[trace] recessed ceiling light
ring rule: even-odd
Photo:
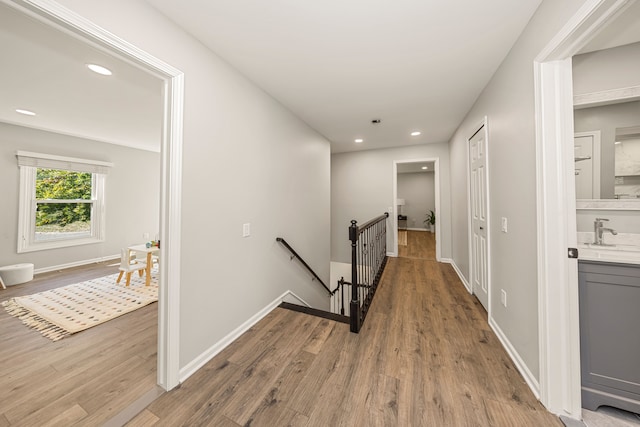
[[[623,143],[621,141],[617,141],[613,143],[617,145]]]
[[[87,64],[87,67],[91,70],[99,74],[103,75],[108,76],[112,75],[112,71],[102,66],[94,64]]]
[[[364,140],[360,138],[356,139],[353,141],[356,143],[362,143]]]
[[[35,116],[36,114],[37,113],[28,110],[20,109],[16,109],[15,111],[20,114],[31,116]]]
[[[429,169],[428,168],[427,166],[424,166],[420,169],[425,170]]]
[[[411,136],[417,136],[421,135],[421,132],[419,131],[413,131],[415,132],[411,132]]]

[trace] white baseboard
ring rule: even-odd
[[[411,231],[418,231],[425,232],[429,231],[428,229],[420,228],[406,228],[406,230]]]
[[[307,306],[310,306],[306,302],[291,291],[287,291],[274,300],[238,327],[193,360],[184,367],[180,369],[179,376],[179,381],[182,383],[229,345],[245,332],[285,301],[290,302],[294,300],[298,301]]]
[[[457,274],[459,278],[469,293],[473,293],[471,286],[466,279],[459,268],[458,267],[453,259],[448,258],[444,258],[439,262],[447,263],[451,264],[454,270]]]
[[[34,274],[38,274],[47,272],[60,270],[89,264],[102,262],[121,258],[119,254],[90,259],[68,263],[59,265],[34,269]]]
[[[488,323],[500,341],[518,370],[537,399],[540,399],[540,389],[538,381],[528,368],[522,359],[493,318],[490,318]]]

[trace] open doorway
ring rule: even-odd
[[[427,159],[415,159],[403,161],[394,161],[393,174],[393,193],[394,198],[393,215],[393,256],[399,256],[400,248],[410,233],[432,233],[435,240],[435,260],[440,261],[441,247],[439,226],[440,222],[439,161],[437,157]]]
[[[572,58],[599,33],[610,25],[616,17],[632,17],[638,14],[620,14],[627,7],[633,6],[634,2],[594,2],[584,5],[540,53],[534,63],[536,87],[536,108],[538,215],[538,277],[540,356],[540,390],[541,402],[552,412],[580,419],[582,407],[580,361],[580,338],[578,292],[578,249],[576,215],[576,156],[574,142],[574,103],[572,73]]]
[[[163,105],[159,108],[162,118],[159,131],[160,145],[159,164],[150,165],[157,177],[156,181],[159,192],[158,226],[148,230],[151,237],[158,233],[162,243],[160,250],[159,283],[159,296],[157,330],[157,378],[155,382],[164,389],[168,390],[178,385],[179,369],[178,323],[180,267],[180,209],[183,83],[183,76],[181,72],[120,39],[81,17],[55,4],[44,1],[9,1],[2,0],[3,4],[22,14],[70,35],[83,43],[135,66],[159,80],[162,93],[160,99]],[[143,234],[136,237],[143,240]]]

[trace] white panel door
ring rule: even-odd
[[[488,312],[489,291],[488,286],[488,253],[487,226],[488,222],[487,215],[487,167],[485,130],[484,126],[470,139],[470,172],[471,204],[472,250],[471,270],[473,292]]]
[[[600,197],[599,186],[599,177],[595,169],[597,161],[599,169],[599,163],[595,154],[596,146],[594,134],[576,134],[574,141],[575,180],[576,190],[576,199],[596,199]]]

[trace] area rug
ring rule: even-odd
[[[145,280],[136,274],[132,275],[130,286],[126,288],[124,277],[120,284],[116,284],[117,274],[106,276],[30,295],[12,298],[1,303],[9,314],[20,319],[27,326],[40,332],[43,336],[56,341],[78,332],[100,324],[150,304],[158,300],[158,288],[157,283],[152,273],[152,280],[149,286],[145,286]]]

